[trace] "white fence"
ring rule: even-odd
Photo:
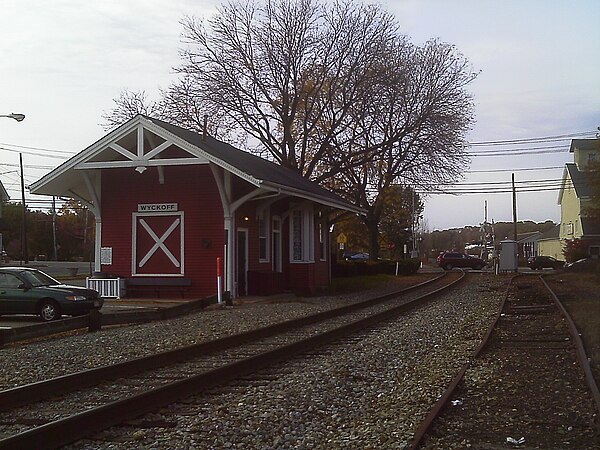
[[[104,298],[113,298],[120,299],[123,294],[124,296],[124,279],[120,278],[86,278],[86,284],[87,288],[95,290],[99,292],[100,296]]]

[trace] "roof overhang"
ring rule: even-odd
[[[30,192],[35,194],[73,197],[73,194],[91,202],[93,196],[89,191],[83,171],[91,172],[103,169],[120,168],[140,168],[213,163],[258,187],[262,182],[230,165],[200,148],[169,132],[141,115],[137,115],[76,155],[66,161],[30,186]],[[175,147],[179,150],[179,156],[165,159],[162,155]]]
[[[237,167],[203,149],[201,140],[196,141],[196,145],[164,128],[142,115],[138,115],[112,131],[29,186],[30,193],[43,195],[64,196],[94,204],[97,196],[93,189],[100,187],[100,171],[104,169],[125,168],[141,171],[151,167],[203,164],[213,164],[233,174],[254,186],[273,192],[278,192],[312,201],[320,204],[361,214],[365,214],[364,210],[334,196],[322,195],[274,182],[262,180],[245,172],[242,167]]]

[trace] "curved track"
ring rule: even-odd
[[[464,273],[454,272],[408,289],[339,308],[232,336],[110,366],[102,367],[0,392],[0,406],[5,411],[0,417],[3,424],[0,448],[56,448],[175,401],[289,358],[397,316],[416,307],[424,301],[447,289],[464,278]],[[60,403],[66,395],[76,395],[81,404],[81,411],[74,414]]]
[[[514,422],[517,410],[526,410],[525,403],[542,404],[546,407],[540,420],[536,420],[527,412],[521,412],[530,423],[520,423],[521,434],[528,434],[527,443],[535,446],[560,445],[561,439],[579,439],[586,443],[594,434],[593,417],[600,412],[600,396],[578,331],[563,305],[541,276],[514,276],[507,289],[502,307],[470,360],[459,372],[427,416],[418,427],[409,448],[442,448],[446,446],[471,444],[475,447],[497,444],[490,442],[506,424],[503,433],[508,436],[509,422]],[[495,372],[492,378],[495,391],[491,395],[472,383],[484,385],[483,379],[469,382],[479,398],[469,397],[469,390],[462,386],[465,374],[484,357],[484,351],[488,353],[487,359],[502,358],[512,370]],[[579,436],[563,437],[554,415],[564,418],[565,414],[558,410],[580,407],[565,402],[564,398],[580,399],[568,389],[582,393],[591,401],[584,401],[588,407],[587,413],[581,410],[579,419],[590,416],[589,424],[580,424]],[[444,433],[454,429],[449,424],[451,419],[446,418],[441,426],[435,426],[453,397],[453,405],[461,406],[465,402],[469,403],[467,408],[472,410],[463,421],[460,432],[462,442],[451,443],[453,438],[444,441]],[[519,391],[519,370],[536,386],[547,384],[553,391],[542,388],[527,390],[509,407],[511,394]],[[576,377],[570,372],[566,377],[560,369],[576,363],[577,360],[584,375],[587,386],[577,385]],[[485,411],[501,411],[490,415],[477,425],[471,416],[482,401]],[[525,437],[502,436],[506,443],[519,446],[525,442]],[[513,417],[503,417],[506,408]],[[547,399],[538,399],[540,392]],[[532,380],[531,374],[541,377]]]

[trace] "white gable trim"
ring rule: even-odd
[[[558,196],[557,204],[560,205],[562,204],[562,200],[565,188],[566,188],[567,179],[571,179],[567,168],[566,166],[563,170],[563,174],[561,182],[561,185]]]
[[[99,140],[71,158],[30,186],[32,192],[57,178],[72,169],[93,169],[123,167],[177,165],[205,164],[211,162],[236,175],[257,187],[261,185],[262,181],[251,176],[231,165],[195,146],[155,124],[141,115],[137,115]],[[151,159],[170,146],[174,145],[191,154],[192,158],[159,159],[155,160]],[[144,128],[165,140],[165,142],[143,155],[143,134]],[[89,160],[109,148],[125,156],[128,161],[117,161],[95,162]],[[137,149],[135,154],[115,143],[133,131],[137,131]]]

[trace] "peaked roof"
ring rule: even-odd
[[[568,172],[572,182],[578,198],[582,198],[591,196],[591,189],[587,179],[586,178],[586,173],[581,171],[577,168],[576,164],[572,163],[567,163],[566,168]]]
[[[0,182],[0,202],[4,202],[10,200],[10,198],[6,190],[1,181]]]
[[[600,150],[600,139],[574,139],[571,141],[570,152],[573,153],[576,148],[580,150]]]
[[[521,233],[517,234],[517,242],[526,242],[532,240],[538,240],[541,235],[542,237],[542,233],[539,231],[531,231],[533,232],[529,232]]]
[[[253,178],[260,181],[261,185],[275,188],[286,187],[324,197],[336,202],[341,201],[356,210],[357,208],[330,191],[309,180],[293,170],[279,165],[242,150],[236,148],[229,144],[207,135],[206,137],[197,133],[168,123],[158,119],[146,117],[151,122],[167,130],[191,144],[201,149],[232,166],[237,168]]]
[[[108,169],[118,167],[137,167],[212,163],[256,186],[270,191],[279,192],[307,199],[330,206],[359,213],[363,211],[330,191],[303,177],[299,173],[248,153],[209,136],[205,137],[199,134],[151,117],[137,115],[64,163],[31,185],[30,189],[31,193],[75,197],[79,197],[89,202],[94,197],[90,191],[90,176],[84,176],[85,169]],[[181,151],[177,158],[163,158],[159,153],[176,147]],[[150,151],[146,151],[145,146],[148,139],[163,142]]]
[[[541,235],[540,240],[551,240],[558,239],[560,234],[560,224],[557,224],[557,225],[550,229]]]

